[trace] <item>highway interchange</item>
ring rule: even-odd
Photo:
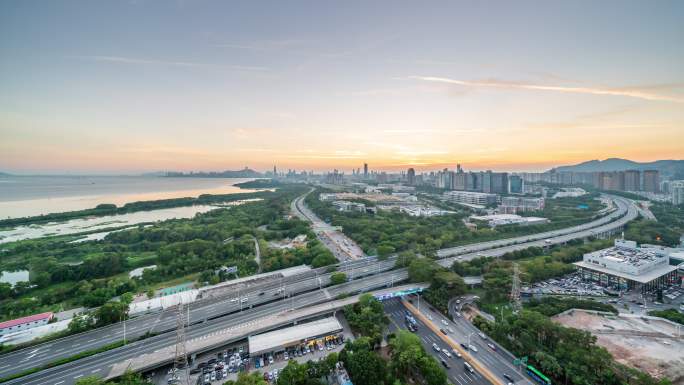
[[[248,297],[251,308],[240,310],[240,302],[232,300],[239,294],[227,294],[220,297],[201,300],[191,305],[188,338],[194,338],[231,325],[247,322],[290,308],[298,308],[334,299],[337,294],[364,291],[394,284],[407,278],[406,269],[389,270],[394,266],[394,260],[381,261],[371,258],[345,262],[337,269],[357,279],[340,286],[324,287],[329,284],[329,275],[323,268],[283,278],[281,282],[271,281],[255,285],[240,293],[239,297]],[[167,333],[175,329],[175,314],[172,310],[155,314],[146,315],[127,321],[126,330],[128,341],[150,332],[162,334],[120,348],[39,372],[8,382],[12,384],[40,384],[69,385],[82,376],[104,373],[116,363],[131,357],[154,351],[175,341],[175,333]],[[516,249],[567,242],[572,239],[584,238],[621,228],[624,224],[638,215],[636,207],[625,198],[611,197],[618,208],[610,214],[584,225],[533,235],[439,250],[438,255],[443,258],[438,262],[449,267],[456,259],[463,260],[478,257],[486,250],[486,255],[497,256]],[[123,324],[116,324],[5,354],[0,365],[0,378],[10,375],[113,342],[121,340],[123,336]]]

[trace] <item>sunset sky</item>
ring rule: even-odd
[[[447,1],[443,2],[397,1],[55,1],[7,1],[0,3],[0,171],[22,173],[131,173],[162,170],[219,170],[249,167],[264,171],[276,164],[279,169],[350,170],[368,162],[372,169],[398,170],[413,166],[423,171],[463,164],[467,169],[524,170],[537,171],[592,159],[622,157],[640,161],[684,158],[684,1]]]

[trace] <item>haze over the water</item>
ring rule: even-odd
[[[349,169],[367,162],[377,169],[437,168],[458,162],[471,169],[541,170],[556,165],[609,157],[621,157],[639,161],[679,158],[684,154],[684,22],[683,1],[633,1],[511,2],[489,3],[448,1],[430,4],[406,1],[284,2],[133,1],[92,2],[88,1],[57,2],[19,1],[3,3],[0,15],[0,113],[0,171],[23,173],[123,173],[166,170],[270,169],[274,163],[281,169]]]

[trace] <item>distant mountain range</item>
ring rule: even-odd
[[[217,172],[191,172],[187,173],[179,172],[166,172],[164,176],[169,177],[194,177],[217,178],[256,178],[263,177],[263,174],[251,169],[247,168],[235,171],[229,170]]]
[[[652,162],[648,162],[642,163],[620,158],[610,158],[603,160],[593,160],[584,162],[574,165],[557,167],[551,170],[558,172],[593,172],[612,171],[635,170],[656,170],[660,171],[662,177],[678,179],[684,179],[684,160],[659,160]]]

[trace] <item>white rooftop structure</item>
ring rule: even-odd
[[[249,337],[248,341],[249,345],[249,351],[252,356],[267,352],[283,350],[286,347],[298,344],[307,339],[340,332],[343,328],[339,321],[334,317],[330,317],[310,322],[299,324],[294,326],[265,333]]]
[[[523,217],[519,215],[513,214],[491,214],[493,215],[471,216],[469,217],[474,220],[484,221],[488,223],[488,225],[493,227],[501,225],[519,224],[522,225],[531,225],[544,224],[549,222],[548,218],[536,217]]]
[[[641,283],[647,283],[666,274],[676,270],[678,266],[671,266],[669,263],[669,255],[656,248],[651,248],[637,247],[636,241],[619,240],[615,240],[615,246],[585,254],[583,257],[583,261],[575,263],[576,266],[612,275]]]

